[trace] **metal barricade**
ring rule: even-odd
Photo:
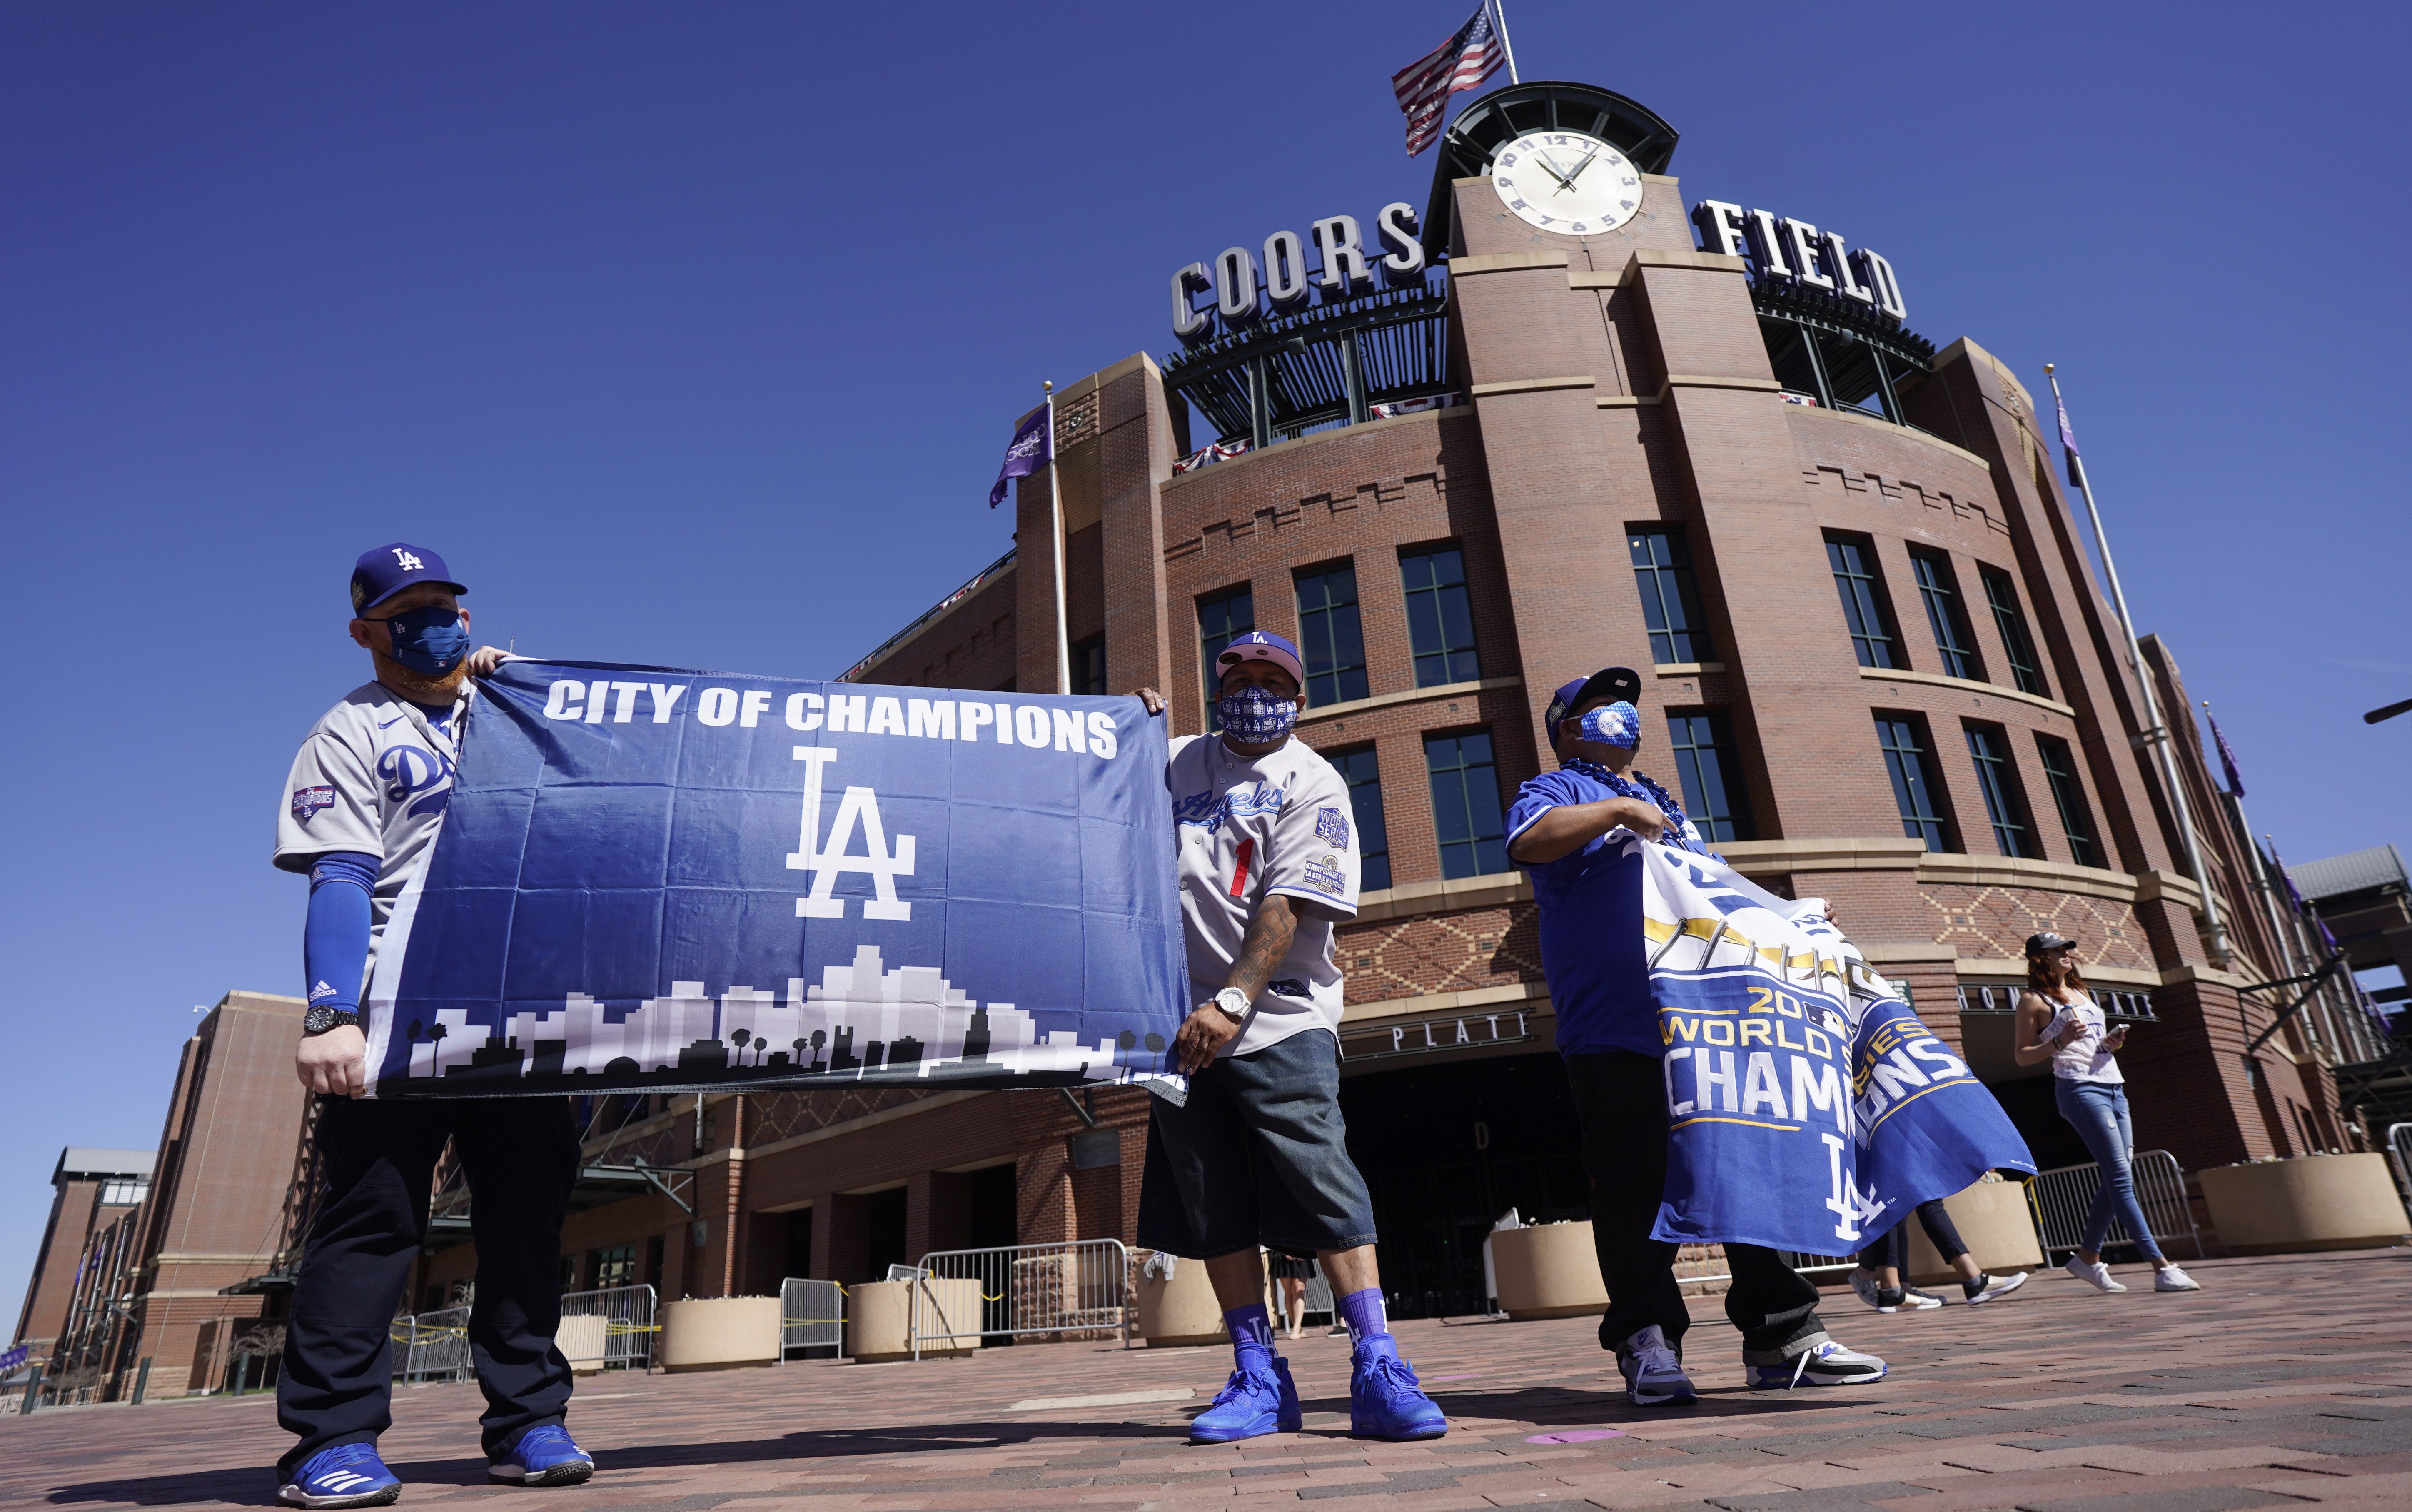
[[[2025,1183],[2026,1196],[2048,1262],[2053,1253],[2080,1248],[2087,1215],[2100,1183],[2099,1164],[2088,1163],[2039,1171]],[[2171,1242],[2183,1238],[2193,1244],[2198,1259],[2205,1254],[2186,1194],[2184,1174],[2169,1152],[2155,1150],[2132,1152],[2130,1170],[2136,1196],[2155,1241]],[[2127,1233],[2123,1220],[2113,1218],[2106,1243],[2134,1242],[2138,1237]]]
[[[917,1360],[924,1344],[944,1344],[973,1337],[1042,1338],[1120,1337],[1128,1348],[1132,1323],[1130,1261],[1126,1248],[1117,1240],[1089,1240],[1069,1242],[929,1253],[920,1259],[923,1279],[914,1282],[908,1335]]]
[[[395,1349],[396,1379],[411,1385],[470,1379],[474,1372],[466,1331],[471,1309],[463,1306],[395,1318],[390,1328]]]
[[[784,1362],[791,1351],[827,1349],[832,1358],[844,1351],[845,1288],[831,1281],[787,1278],[781,1284],[781,1358]]]
[[[2398,1123],[2389,1126],[2386,1132],[2386,1147],[2400,1192],[2408,1208],[2412,1208],[2412,1123]]]
[[[655,1289],[647,1284],[565,1294],[561,1299],[561,1324],[555,1342],[575,1367],[608,1370],[641,1369],[650,1372],[657,1331]]]

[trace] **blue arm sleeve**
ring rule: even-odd
[[[371,940],[371,900],[377,871],[377,859],[361,852],[332,852],[316,857],[311,871],[311,886],[303,944],[309,1006],[357,1011]]]

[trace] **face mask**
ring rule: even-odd
[[[1631,750],[1638,750],[1640,737],[1638,711],[1630,702],[1617,702],[1596,708],[1584,714],[1580,722],[1581,739]]]
[[[463,662],[471,646],[457,609],[431,606],[401,613],[384,622],[390,629],[393,659],[408,668],[431,676],[444,676]]]
[[[1295,699],[1283,697],[1262,687],[1245,686],[1222,695],[1216,708],[1227,733],[1244,743],[1258,743],[1282,739],[1290,733],[1300,712]]]

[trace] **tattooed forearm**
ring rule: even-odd
[[[1238,959],[1228,977],[1227,985],[1244,993],[1252,1003],[1258,996],[1293,943],[1297,926],[1298,901],[1286,894],[1267,894],[1250,922]]]

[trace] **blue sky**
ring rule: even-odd
[[[303,884],[266,864],[281,779],[301,734],[365,668],[342,632],[349,560],[397,536],[437,547],[470,585],[479,638],[578,657],[831,676],[1007,547],[1008,520],[982,504],[1013,419],[1038,393],[1142,349],[1164,353],[1170,270],[1320,215],[1426,199],[1432,158],[1406,159],[1387,79],[1462,22],[1470,0],[1331,9],[1240,0],[1213,7],[80,4],[0,7],[0,517],[13,570],[0,622],[39,711],[0,746],[10,864],[0,881],[13,1152],[0,1167],[0,1307],[17,1305],[62,1144],[153,1146],[191,1008],[234,988],[296,992]],[[2405,317],[2402,7],[2081,5],[1650,7],[1516,0],[1508,18],[1524,78],[1576,78],[1632,95],[1677,125],[1684,194],[1769,206],[1885,252],[1899,271],[1913,327],[1940,345],[1967,334],[2028,377],[2059,362],[2140,626],[2165,634],[2246,764],[2254,815],[2297,860],[2412,836],[2412,718],[2365,727],[2360,712],[2412,695],[2400,594],[2412,544],[2397,462]]]

